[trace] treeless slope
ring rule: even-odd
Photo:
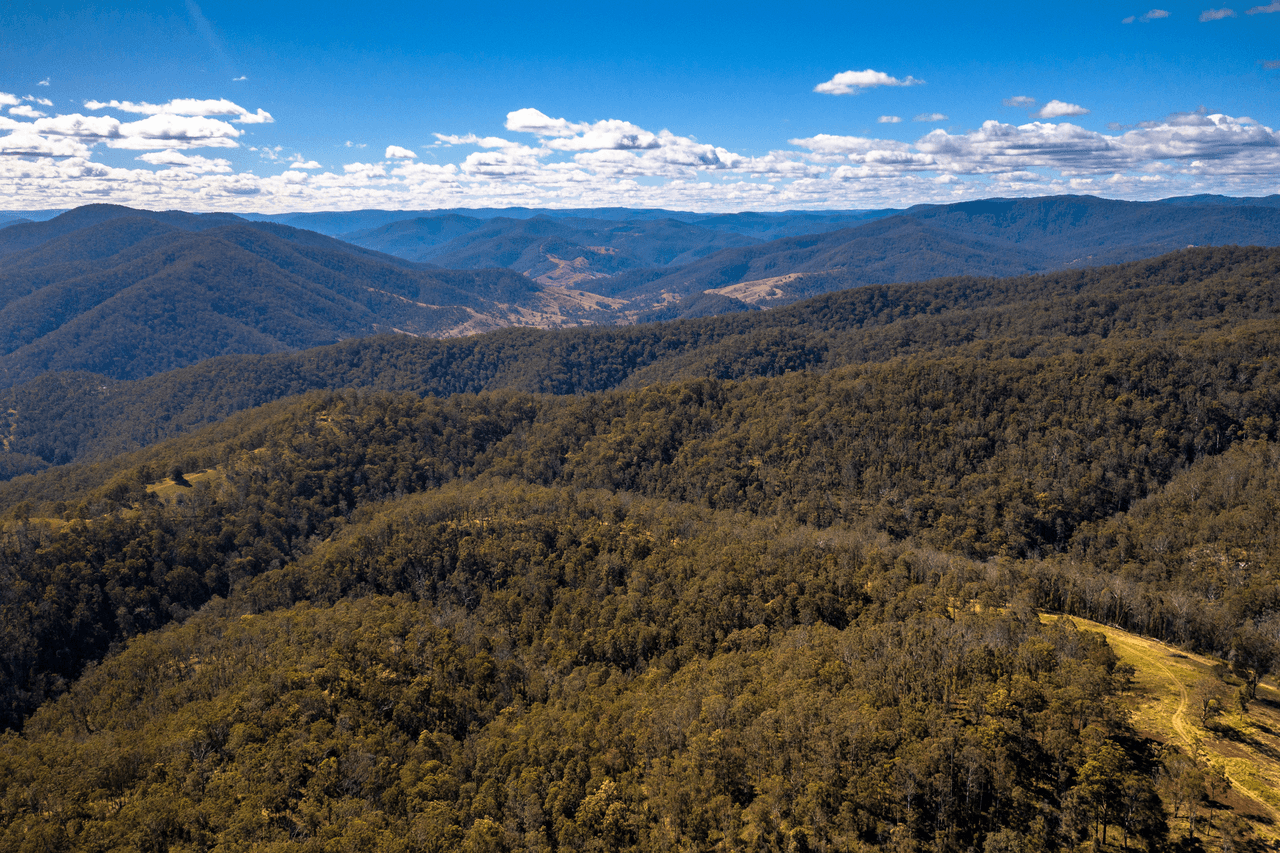
[[[1220,798],[1236,813],[1250,822],[1256,834],[1272,840],[1280,839],[1280,713],[1280,691],[1269,685],[1259,685],[1258,699],[1250,704],[1247,713],[1241,713],[1228,702],[1222,704],[1226,711],[1208,728],[1201,724],[1198,711],[1199,691],[1221,684],[1223,691],[1232,691],[1213,670],[1222,663],[1109,626],[1076,617],[1043,616],[1046,623],[1064,617],[1086,630],[1102,632],[1121,661],[1135,667],[1132,718],[1137,731],[1165,744],[1176,746],[1212,766],[1220,767],[1232,784],[1232,792]]]

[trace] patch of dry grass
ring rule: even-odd
[[[1176,746],[1225,772],[1234,790],[1218,799],[1249,822],[1259,837],[1280,842],[1280,691],[1268,684],[1259,685],[1256,701],[1251,702],[1247,713],[1241,713],[1233,698],[1236,688],[1220,679],[1223,663],[1108,626],[1079,618],[1044,615],[1045,622],[1067,617],[1082,629],[1102,632],[1121,661],[1134,667],[1131,712],[1133,725],[1143,736]],[[1223,693],[1222,712],[1203,726],[1200,711],[1200,690],[1219,684]]]

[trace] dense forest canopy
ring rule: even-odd
[[[436,395],[510,389],[539,393],[576,394],[702,377],[736,379],[881,361],[903,355],[948,352],[964,346],[981,355],[1084,350],[1115,339],[1211,329],[1274,319],[1280,309],[1274,283],[1280,268],[1278,249],[1191,249],[1158,259],[1119,266],[1007,279],[952,278],[923,283],[860,288],[822,296],[783,309],[630,327],[563,330],[510,329],[480,336],[444,341],[398,337],[360,339],[296,354],[226,357],[130,383],[76,373],[53,374],[0,392],[0,408],[9,411],[9,426],[0,460],[0,477],[74,461],[107,458],[221,419],[237,411],[310,390],[356,387]]]
[[[1132,674],[1100,635],[1039,616],[1045,610],[1076,614],[1215,656],[1243,714],[1280,657],[1280,559],[1276,538],[1280,403],[1279,252],[1268,249],[1194,249],[1135,264],[1006,279],[958,278],[829,294],[788,308],[609,330],[507,331],[450,342],[378,337],[295,354],[231,358],[131,383],[62,374],[8,390],[7,465],[40,470],[0,485],[0,714],[0,847],[18,850],[197,850],[300,847],[310,850],[986,850],[1161,849],[1203,834],[1248,850],[1248,826],[1222,813],[1210,827],[1196,821],[1224,784],[1204,758],[1137,729],[1127,713]]]

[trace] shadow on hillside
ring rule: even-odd
[[[1273,746],[1254,737],[1227,726],[1217,729],[1217,734],[1232,742],[1251,749],[1260,754],[1274,761],[1280,762],[1280,750]]]

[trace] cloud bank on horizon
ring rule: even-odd
[[[953,201],[996,195],[1082,193],[1142,199],[1196,193],[1257,194],[1273,189],[1280,170],[1280,133],[1249,118],[1197,111],[1177,114],[1107,134],[1055,119],[1089,114],[1085,107],[1053,98],[1031,113],[1038,119],[1016,125],[991,119],[969,130],[934,129],[911,143],[835,133],[794,139],[762,156],[748,156],[663,129],[653,131],[620,119],[580,120],[550,116],[531,106],[509,112],[504,123],[512,138],[435,132],[434,151],[459,154],[450,162],[426,162],[407,146],[388,144],[381,161],[350,161],[330,169],[300,155],[281,161],[277,175],[233,169],[229,159],[189,153],[199,149],[235,149],[244,145],[242,125],[273,122],[270,113],[225,100],[176,99],[160,104],[92,100],[83,105],[89,113],[45,114],[46,102],[0,92],[0,132],[0,186],[13,209],[68,206],[95,201],[190,209],[261,210],[499,206],[620,206],[707,209],[860,207]],[[136,167],[113,167],[94,161],[99,149],[139,150]],[[1033,109],[1038,101],[1015,95],[1006,104]],[[944,122],[945,114],[917,115],[917,122]],[[103,111],[147,116],[123,121]]]
[[[718,41],[655,22],[652,28],[595,4],[554,20],[515,3],[482,32],[438,21],[439,43],[421,40],[400,12],[303,20],[287,8],[247,15],[231,8],[141,0],[142,12],[105,15],[87,4],[71,18],[51,16],[35,0],[20,0],[0,22],[14,32],[14,50],[0,61],[0,209],[64,208],[99,201],[155,208],[273,212],[322,209],[615,206],[721,210],[901,207],[988,197],[1078,193],[1139,200],[1205,193],[1252,197],[1280,192],[1280,114],[1272,97],[1280,80],[1280,2],[1236,8],[1176,3],[1096,14],[1096,10],[1012,17],[1000,6],[965,9],[929,0],[909,12],[832,5],[821,25],[799,18],[744,24]],[[529,38],[531,27],[573,28],[574,53]],[[155,64],[111,68],[112,57],[153,49]],[[771,49],[743,52],[742,43],[756,36]],[[1017,39],[999,35],[1017,17]],[[704,14],[726,28],[713,3]],[[111,53],[100,45],[135,38]],[[973,52],[979,34],[991,47]],[[575,66],[577,51],[596,52]]]

